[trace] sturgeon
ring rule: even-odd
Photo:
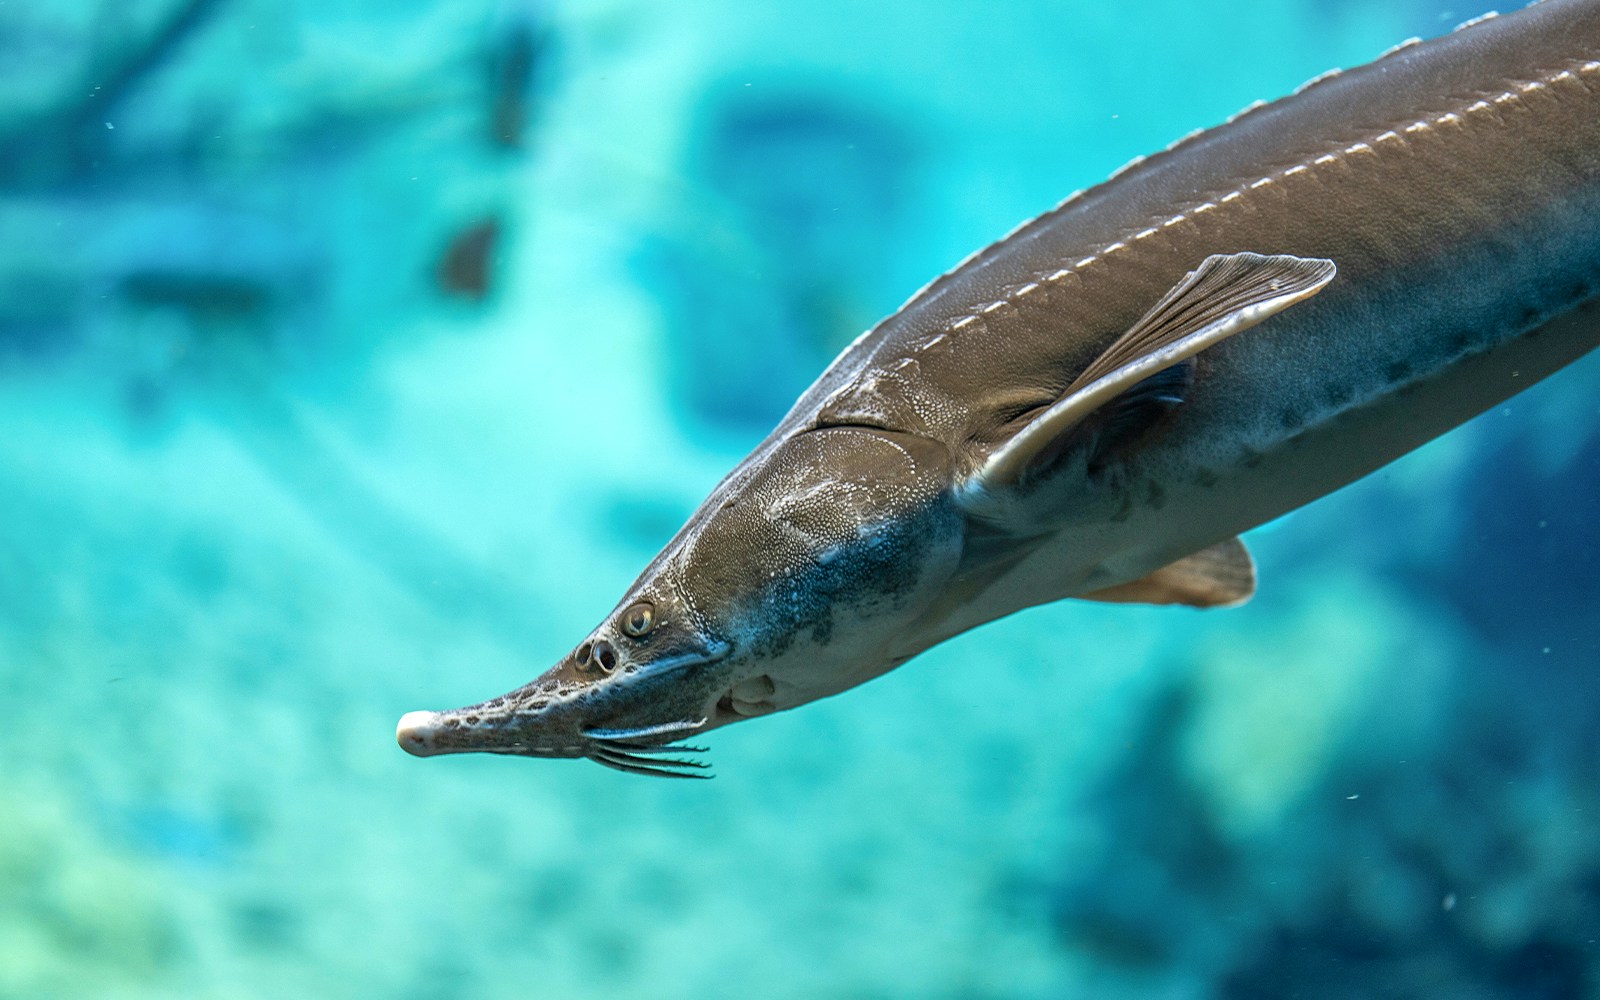
[[[1131,165],[964,260],[846,348],[765,440],[722,481],[597,628],[549,671],[515,692],[464,709],[406,714],[396,732],[401,747],[420,756],[468,751],[588,759],[626,772],[677,777],[704,776],[701,749],[678,742],[722,725],[805,704],[876,678],[944,639],[1027,607],[1066,598],[1214,607],[1242,603],[1255,589],[1254,567],[1238,535],[1365,475],[1549,375],[1600,344],[1600,0],[1547,0],[1503,17],[1487,15],[1429,42],[1409,41],[1355,71],[1331,73]]]

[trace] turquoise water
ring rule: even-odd
[[[1366,481],[1250,535],[1263,586],[1246,608],[1208,613],[1067,603],[1034,610],[964,636],[847,695],[710,735],[715,782],[648,782],[582,762],[404,755],[391,735],[402,711],[475,702],[531,680],[587,634],[652,554],[845,342],[965,254],[1140,154],[1313,76],[1481,13],[1431,0],[1267,0],[1254,4],[800,3],[460,0],[61,0],[0,11],[0,453],[0,998],[515,998],[1600,997],[1600,562],[1600,358],[1591,358]]]

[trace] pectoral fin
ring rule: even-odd
[[[1255,593],[1255,571],[1253,561],[1243,541],[1234,538],[1176,561],[1140,579],[1079,596],[1086,600],[1123,603],[1180,604],[1204,608],[1233,606],[1246,602]]]
[[[1049,465],[1076,444],[1084,444],[1086,417],[1104,417],[1087,437],[1103,449],[1109,441],[1126,440],[1131,426],[1178,406],[1183,399],[1167,382],[1187,384],[1188,372],[1170,376],[1166,373],[1207,347],[1251,327],[1295,303],[1314,295],[1329,283],[1337,272],[1333,261],[1323,259],[1241,253],[1210,256],[1167,293],[1149,312],[1118,338],[1069,385],[1062,397],[997,449],[962,485],[959,492],[971,499],[1014,486]]]

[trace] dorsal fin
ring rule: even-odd
[[[1070,435],[1090,414],[1152,376],[1318,292],[1333,279],[1337,269],[1331,260],[1282,255],[1238,254],[1210,256],[1169,291],[1144,316],[1119,337],[1069,385],[1061,398],[999,447],[961,485],[957,493],[970,500],[1014,486],[1064,452]]]
[[[1079,596],[1086,600],[1122,603],[1179,604],[1202,608],[1235,606],[1248,600],[1255,593],[1256,581],[1254,563],[1244,543],[1239,538],[1233,538],[1176,561],[1140,579]]]

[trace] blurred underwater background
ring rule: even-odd
[[[1066,602],[970,632],[848,695],[711,735],[716,782],[654,782],[579,763],[472,756],[417,762],[392,742],[402,711],[471,703],[529,681],[584,636],[698,502],[846,342],[958,259],[1137,155],[1412,35],[1436,35],[1483,11],[1434,0],[1327,0],[750,4],[728,0],[58,0],[0,4],[0,829],[0,998],[899,998],[1600,998],[1600,357],[1592,357],[1375,476],[1252,534],[1262,590],[1245,608],[1211,613]]]

